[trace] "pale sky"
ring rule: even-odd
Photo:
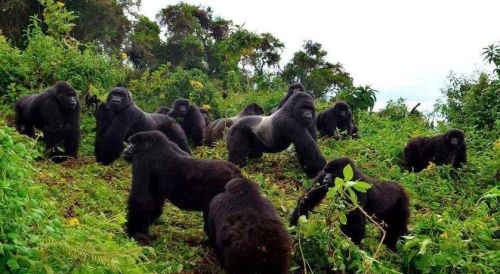
[[[481,55],[484,47],[500,40],[500,0],[428,0],[410,1],[394,0],[390,1],[360,0],[339,1],[317,0],[300,1],[296,0],[281,1],[263,0],[244,1],[232,0],[186,0],[187,3],[212,7],[215,15],[232,20],[234,24],[244,25],[246,29],[260,33],[269,32],[284,42],[286,47],[282,56],[282,64],[287,63],[296,51],[300,49],[304,41],[309,39],[321,43],[328,54],[327,59],[332,62],[340,62],[354,79],[355,85],[369,85],[378,90],[376,109],[384,105],[387,100],[404,97],[412,107],[417,101],[422,103],[421,110],[432,110],[433,103],[441,96],[440,88],[444,87],[446,78],[452,70],[457,73],[469,75],[478,70],[489,70]],[[160,9],[181,1],[167,0],[142,0],[141,13],[155,20],[155,16]]]

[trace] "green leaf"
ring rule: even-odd
[[[345,225],[347,222],[347,218],[345,212],[341,211],[340,210],[339,217],[340,221],[342,225]]]
[[[301,215],[298,220],[299,220],[299,224],[304,224],[308,222],[307,217],[305,215]]]
[[[340,188],[343,186],[344,182],[344,180],[340,178],[336,177],[334,181],[335,187]]]
[[[353,204],[357,206],[358,205],[358,201],[356,193],[351,189],[349,189],[351,188],[347,189],[349,194],[349,196]]]
[[[343,172],[344,180],[348,181],[351,180],[352,180],[353,176],[353,170],[350,164],[349,164],[344,167]]]
[[[333,198],[337,192],[338,188],[336,187],[331,187],[333,188],[329,188],[328,193],[327,191],[326,197],[329,199]]]
[[[353,186],[356,190],[362,192],[366,192],[367,190],[367,189],[371,188],[371,185],[368,183],[361,181],[356,181]]]
[[[420,245],[420,249],[418,253],[419,254],[424,255],[426,253],[426,249],[428,244],[432,243],[431,239],[425,239],[425,241],[424,239]]]

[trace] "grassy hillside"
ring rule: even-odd
[[[497,198],[490,192],[498,183],[495,178],[500,162],[500,142],[482,138],[481,134],[467,133],[469,149],[469,164],[465,169],[454,172],[448,167],[431,167],[418,174],[405,172],[401,166],[402,147],[411,136],[436,134],[445,128],[434,130],[427,127],[422,119],[408,117],[398,119],[363,113],[359,118],[360,140],[341,140],[325,139],[319,141],[320,148],[327,160],[342,156],[350,156],[366,174],[379,178],[400,181],[411,195],[411,215],[409,233],[396,255],[383,247],[375,261],[371,260],[378,245],[378,232],[374,225],[369,225],[367,236],[360,247],[353,246],[340,232],[336,200],[328,200],[298,228],[290,228],[294,238],[293,272],[300,273],[306,268],[308,273],[328,273],[327,268],[362,272],[368,267],[375,272],[461,272],[492,273],[499,269],[498,210]],[[18,165],[33,165],[35,171],[23,179],[33,185],[42,187],[41,199],[47,204],[42,206],[52,220],[60,223],[51,234],[44,233],[37,236],[36,257],[41,263],[33,265],[19,259],[20,269],[30,269],[35,272],[118,273],[183,273],[195,271],[210,273],[220,273],[215,257],[205,242],[201,214],[181,211],[167,203],[160,219],[150,230],[158,237],[150,247],[141,247],[127,237],[123,230],[126,213],[126,202],[131,180],[130,166],[121,159],[109,167],[96,164],[92,155],[94,135],[92,130],[95,122],[90,115],[85,115],[83,122],[83,139],[80,159],[57,165],[45,160],[32,162],[27,155]],[[265,155],[261,160],[252,162],[244,170],[245,175],[261,185],[263,192],[271,199],[285,224],[297,200],[310,183],[299,169],[292,147],[284,152]],[[194,157],[227,160],[227,151],[221,141],[215,148],[202,147],[193,151]],[[31,140],[17,135],[1,121],[0,131],[14,137],[14,143],[26,143],[28,152],[37,148]],[[12,116],[5,114],[0,118],[10,123]]]

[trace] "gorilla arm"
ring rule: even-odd
[[[321,182],[317,183],[302,196],[298,201],[297,206],[292,214],[290,218],[290,225],[297,225],[299,217],[303,215],[307,216],[309,212],[315,208],[323,199],[326,195],[328,191],[328,185],[323,182],[325,176],[324,172],[316,177],[315,182]]]
[[[124,109],[114,117],[114,119],[110,122],[108,128],[101,128],[102,132],[98,131],[98,135],[96,138],[96,157],[98,162],[105,164],[109,164],[120,157],[120,155],[124,148],[124,144],[123,143],[128,132],[131,128],[134,116],[128,117],[134,114],[129,112]],[[103,120],[103,127],[106,123],[106,120]],[[104,115],[101,117],[109,117],[109,112],[108,115]],[[97,124],[100,124],[99,120]]]
[[[298,158],[300,164],[308,177],[315,177],[319,171],[321,171],[326,163],[315,141],[311,135],[310,131],[297,130],[293,136],[293,142]]]

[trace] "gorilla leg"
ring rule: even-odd
[[[154,204],[153,200],[149,197],[134,197],[137,195],[131,192],[128,204],[127,222],[126,226],[128,235],[132,237],[142,244],[149,244],[151,238],[148,229],[152,222],[152,217],[154,210]],[[158,210],[154,213],[158,215]]]
[[[401,197],[397,204],[387,213],[385,215],[383,219],[387,226],[385,229],[386,231],[386,236],[384,240],[384,244],[389,248],[394,251],[396,251],[396,243],[402,235],[407,234],[407,226],[410,213],[408,209],[408,199],[405,195],[405,197]]]
[[[229,153],[229,161],[241,167],[245,167],[247,163],[247,158],[249,151],[249,145],[250,141],[249,137],[249,133],[244,130],[240,128],[233,128],[228,132],[227,141],[227,146]]]
[[[258,151],[260,150],[250,149],[248,155],[249,158],[252,159],[257,159],[262,157],[263,153],[264,152]]]
[[[346,225],[342,225],[341,228],[342,232],[346,234],[356,245],[360,244],[362,239],[365,237],[365,224],[366,222],[365,217],[362,212],[358,209],[357,209],[347,213],[347,221]]]
[[[72,128],[67,130],[63,144],[65,150],[65,154],[68,156],[75,158],[77,157],[77,154],[79,145],[80,137],[80,133],[79,129],[74,129]]]
[[[152,210],[151,217],[152,222],[156,221],[161,215],[163,212],[163,208],[165,201],[165,199],[161,197],[155,197],[153,200],[153,206]]]
[[[411,145],[405,149],[404,153],[405,155],[406,166],[409,171],[413,171],[418,172],[425,168],[425,164],[423,160],[420,156],[418,152],[418,148],[413,145]]]
[[[19,133],[24,134],[32,138],[35,138],[35,134],[34,127],[32,124],[25,120],[21,109],[17,107],[15,109],[15,125],[16,129]]]

